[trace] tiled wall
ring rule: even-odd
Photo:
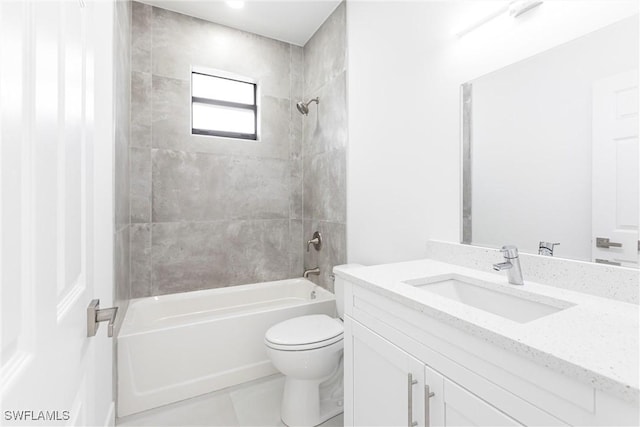
[[[295,108],[295,102],[302,97],[303,55],[302,48],[139,3],[133,2],[131,132],[130,152],[131,162],[130,210],[131,216],[131,276],[132,298],[295,277],[302,275],[302,171],[301,166],[302,118]],[[190,135],[190,72],[192,66],[221,70],[258,79],[262,117],[260,142]]]
[[[115,109],[114,180],[115,231],[114,242],[114,306],[120,307],[116,321],[116,335],[125,314],[131,297],[130,278],[130,209],[129,196],[130,176],[129,172],[130,164],[129,152],[130,118],[131,30],[132,21],[131,12],[132,5],[130,1],[116,1],[114,5],[114,38],[113,42],[114,56],[114,97]],[[112,395],[117,399],[116,387],[117,383],[117,340],[113,339],[113,344]]]
[[[115,124],[114,174],[115,178],[115,197],[114,276],[115,280],[114,293],[114,304],[120,307],[122,313],[126,312],[126,307],[130,298],[129,265],[130,260],[129,225],[129,189],[130,179],[129,172],[130,96],[130,57],[131,35],[131,2],[127,1],[114,2],[114,80]]]
[[[341,5],[303,48],[135,2],[133,6],[131,97],[131,174],[130,197],[131,297],[139,297],[257,282],[301,276],[304,268],[321,267],[322,275],[311,279],[332,290],[329,276],[333,265],[346,262],[346,208],[345,179],[347,134],[345,76],[345,5]],[[260,87],[261,123],[261,140],[257,142],[190,135],[190,72],[192,66],[222,70],[257,79]],[[324,235],[324,246],[319,254],[313,250],[305,256],[305,243],[317,229]],[[321,98],[320,106],[311,105],[309,116],[304,117],[294,108],[297,101],[316,96]]]
[[[303,139],[301,165],[303,172],[303,227],[304,241],[311,239],[313,232],[318,229],[323,237],[323,246],[320,252],[316,252],[313,248],[307,253],[304,247],[304,268],[320,267],[321,275],[310,277],[317,283],[333,291],[333,282],[329,279],[333,266],[346,263],[346,158],[347,136],[346,81],[346,9],[344,1],[324,23],[304,47],[304,100],[319,97],[320,101],[318,105],[312,104],[308,116],[303,119]]]

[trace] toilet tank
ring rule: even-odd
[[[335,275],[334,287],[334,291],[336,300],[336,306],[338,317],[343,320],[344,312],[344,284],[345,280],[337,275]],[[334,275],[338,271],[345,271],[353,268],[364,267],[359,264],[343,264],[345,265],[334,266],[333,271]]]

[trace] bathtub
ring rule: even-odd
[[[117,339],[118,387],[118,416],[121,417],[263,377],[277,372],[268,359],[264,343],[264,334],[269,327],[286,319],[309,314],[326,314],[335,317],[335,300],[333,294],[304,278],[269,282],[131,300]]]

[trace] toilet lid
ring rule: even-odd
[[[319,343],[333,339],[343,334],[343,326],[341,322],[326,315],[325,314],[303,316],[287,320],[279,323],[270,328],[265,335],[265,340],[271,343],[281,345],[299,346],[305,344]]]

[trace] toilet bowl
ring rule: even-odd
[[[265,334],[265,341],[268,356],[273,364],[285,377],[285,382],[281,410],[281,419],[287,426],[315,426],[343,412],[343,325],[341,320],[343,315],[342,280],[336,277],[335,290],[338,318],[332,318],[326,315],[309,315],[286,320],[271,327]],[[334,271],[356,266],[355,265],[334,267]]]
[[[268,356],[273,364],[285,377],[285,382],[281,410],[281,419],[287,426],[315,426],[342,412],[342,381],[335,382],[339,389],[328,389],[321,391],[323,383],[336,376],[342,377],[343,328],[341,320],[324,315],[309,315],[295,318],[282,322],[269,329],[265,335]]]

